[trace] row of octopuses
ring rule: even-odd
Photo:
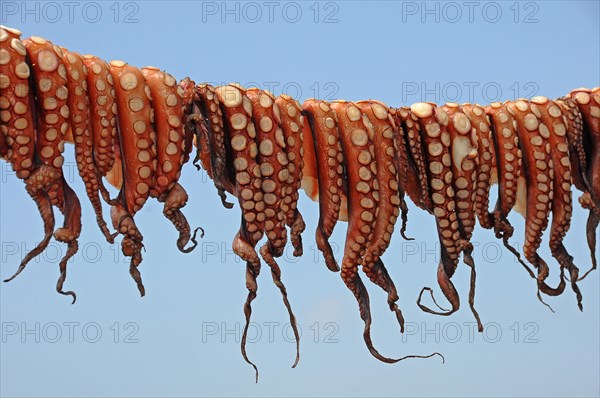
[[[440,107],[423,102],[395,109],[373,100],[359,102],[308,100],[302,105],[286,95],[275,97],[267,91],[233,84],[219,87],[195,83],[188,78],[180,81],[154,67],[137,68],[120,61],[107,62],[90,55],[82,56],[36,36],[21,41],[19,30],[0,27],[0,156],[10,163],[38,208],[44,223],[45,237],[23,260],[13,278],[47,246],[52,236],[69,247],[61,262],[57,292],[76,298],[74,291],[63,291],[67,262],[77,251],[81,225],[81,205],[62,173],[64,142],[74,143],[78,169],[101,230],[109,243],[121,233],[123,254],[131,257],[130,272],[143,296],[144,290],[139,271],[143,238],[133,219],[150,196],[164,203],[164,214],[179,231],[177,247],[188,253],[198,244],[181,210],[189,198],[178,182],[182,166],[189,160],[192,149],[197,148],[194,164],[199,162],[213,180],[224,206],[231,209],[226,193],[236,196],[242,211],[241,226],[233,242],[233,251],[246,262],[246,284],[249,291],[244,310],[246,322],[241,351],[248,364],[245,342],[261,262],[255,247],[265,234],[267,239],[259,250],[283,296],[298,343],[296,324],[275,258],[282,256],[289,230],[295,256],[301,256],[304,221],[296,206],[300,187],[319,204],[320,215],[315,239],[330,271],[340,271],[328,241],[338,220],[349,221],[340,276],[358,301],[366,345],[375,357],[389,363],[416,356],[391,359],[383,356],[371,345],[369,297],[357,271],[360,264],[366,276],[388,294],[388,303],[403,330],[404,319],[396,303],[399,295],[381,259],[389,244],[399,214],[402,218],[401,234],[406,240],[406,194],[419,207],[434,215],[442,249],[437,275],[439,286],[452,308],[448,311],[431,309],[420,303],[424,288],[417,303],[424,311],[447,316],[459,309],[459,296],[451,280],[460,258],[472,269],[469,303],[482,331],[482,325],[474,307],[475,269],[470,242],[476,219],[483,228],[492,229],[537,282],[538,294],[559,295],[565,290],[565,270],[581,310],[582,297],[576,282],[583,279],[562,242],[569,228],[572,212],[572,184],[584,193],[578,202],[589,211],[587,238],[591,253],[592,269],[596,268],[595,236],[600,217],[600,89],[577,89],[554,101],[543,97],[486,105],[448,103]],[[560,282],[555,288],[547,285],[549,266],[537,253],[551,213],[550,250],[560,266]],[[524,260],[508,241],[514,231],[507,218],[513,207],[525,218]],[[493,211],[489,211],[489,194],[492,183],[499,183],[498,199]],[[101,198],[111,206],[112,234],[103,218]],[[64,214],[64,226],[54,231],[53,205]],[[102,178],[121,191],[112,199]]]

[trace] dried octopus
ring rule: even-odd
[[[195,249],[197,229],[193,233],[181,210],[189,198],[178,180],[195,147],[194,163],[208,172],[226,209],[233,207],[226,195],[237,198],[241,211],[240,228],[233,241],[233,251],[246,262],[247,301],[244,307],[246,322],[241,347],[244,359],[257,369],[247,356],[245,342],[263,258],[269,267],[274,282],[280,290],[297,339],[295,367],[299,359],[298,332],[277,259],[281,257],[289,236],[296,257],[303,254],[301,233],[307,228],[297,206],[300,187],[319,204],[319,218],[314,237],[328,269],[338,273],[358,302],[367,347],[375,358],[391,363],[408,358],[428,358],[439,353],[393,359],[381,355],[372,345],[369,295],[357,269],[388,294],[388,304],[403,332],[404,322],[397,290],[381,259],[393,236],[398,216],[402,221],[401,234],[406,240],[407,195],[416,206],[434,215],[442,250],[437,272],[438,285],[452,308],[444,311],[436,302],[431,288],[423,288],[417,302],[423,311],[446,316],[459,310],[460,300],[452,279],[461,258],[471,268],[470,306],[481,331],[483,326],[474,307],[476,272],[470,242],[476,222],[496,235],[529,272],[541,294],[558,296],[565,290],[567,278],[582,310],[582,297],[577,283],[584,278],[563,244],[573,212],[572,185],[584,193],[578,201],[588,212],[587,239],[591,254],[591,270],[596,268],[596,232],[600,219],[600,88],[576,90],[557,100],[538,97],[488,105],[449,103],[443,106],[423,102],[395,109],[373,100],[359,102],[308,100],[301,105],[286,94],[276,97],[264,90],[232,84],[218,87],[193,82],[188,77],[178,83],[174,77],[154,67],[137,68],[122,61],[107,62],[90,55],[82,56],[36,36],[22,40],[19,30],[0,27],[0,156],[10,164],[37,206],[44,224],[44,239],[25,256],[12,279],[55,238],[69,247],[61,262],[56,291],[76,298],[75,292],[63,290],[69,260],[77,251],[81,227],[81,204],[62,174],[64,143],[74,143],[77,166],[100,229],[109,243],[122,234],[122,252],[130,258],[130,273],[143,297],[145,291],[138,268],[142,261],[143,237],[133,218],[150,197],[164,203],[164,214],[178,231],[177,248],[186,253]],[[559,266],[560,282],[553,288],[546,283],[551,268],[538,252],[551,215],[549,247]],[[507,217],[513,208],[526,219],[523,256],[508,243],[514,231]],[[339,265],[328,242],[338,221],[349,222],[343,256]],[[498,199],[492,211],[489,207],[490,186],[498,182]],[[102,200],[111,206],[112,233],[103,217]],[[64,214],[64,226],[55,230],[54,206]],[[429,292],[437,311],[422,303],[423,292]],[[111,198],[104,181],[119,190],[117,198]]]

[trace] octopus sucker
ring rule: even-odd
[[[547,285],[545,281],[549,274],[549,268],[547,264],[539,255],[537,251],[541,243],[542,234],[547,227],[554,193],[554,165],[550,155],[550,145],[548,141],[549,135],[547,127],[540,121],[533,110],[529,101],[523,100],[518,100],[508,104],[508,110],[514,118],[520,146],[523,156],[523,167],[525,180],[527,184],[527,194],[525,220],[525,240],[523,249],[525,257],[537,270],[538,289],[544,294],[554,296],[561,294],[565,289],[564,270],[561,266],[560,281],[557,287],[553,288]]]
[[[439,353],[394,359],[383,356],[374,348],[370,330],[372,322],[369,296],[358,269],[387,293],[387,302],[403,332],[404,318],[397,304],[399,294],[382,259],[401,217],[400,235],[406,240],[407,208],[405,197],[434,217],[441,249],[436,279],[451,308],[440,308],[430,287],[422,288],[416,303],[423,311],[446,316],[460,309],[459,293],[452,281],[460,259],[471,269],[468,302],[481,332],[483,325],[475,308],[476,275],[472,240],[476,222],[497,235],[536,281],[538,298],[562,294],[569,282],[581,310],[582,296],[578,283],[597,267],[596,248],[597,230],[600,223],[600,88],[575,90],[556,101],[543,97],[486,105],[450,103],[440,106],[424,102],[392,108],[376,100],[352,102],[308,99],[301,105],[293,98],[235,84],[216,87],[187,78],[180,80],[154,67],[138,68],[118,60],[108,63],[92,55],[83,56],[37,36],[21,41],[21,32],[0,25],[0,158],[8,162],[36,205],[43,222],[44,237],[36,247],[25,255],[12,279],[25,269],[29,262],[44,251],[53,237],[68,246],[60,262],[56,291],[76,299],[75,292],[64,288],[68,262],[77,252],[82,226],[80,201],[63,174],[64,144],[74,144],[78,171],[102,234],[110,243],[119,233],[123,253],[130,258],[129,271],[143,297],[145,290],[139,269],[145,241],[134,219],[150,197],[164,204],[163,214],[178,231],[176,247],[186,253],[196,248],[198,228],[193,231],[181,210],[190,199],[179,177],[195,146],[193,164],[208,173],[226,209],[234,206],[226,198],[235,197],[241,209],[240,225],[232,243],[233,251],[245,262],[245,281],[248,292],[243,311],[246,323],[241,341],[242,357],[259,372],[247,355],[246,340],[263,259],[270,268],[272,279],[281,292],[296,339],[295,367],[299,358],[299,335],[277,259],[282,257],[289,235],[294,257],[304,254],[302,233],[307,226],[298,208],[300,187],[320,207],[315,239],[328,269],[337,273],[356,299],[364,326],[363,337],[371,355],[390,364],[408,358],[428,358]],[[589,213],[585,232],[591,255],[591,269],[581,275],[564,242],[572,220],[574,187],[583,193],[578,201]],[[551,254],[560,267],[558,287],[548,286],[549,266],[538,253],[547,226]],[[507,219],[513,209],[525,218],[524,258],[509,242],[515,229]],[[338,266],[329,240],[339,220],[348,222],[342,261]],[[491,186],[497,182],[499,194],[493,210],[488,209]],[[102,212],[102,200],[111,206],[112,234]],[[55,230],[54,206],[64,215],[63,226]],[[421,303],[424,292],[429,292],[437,311]],[[112,199],[105,181],[119,191]],[[264,235],[267,240],[256,250]],[[534,265],[535,274],[524,260]]]

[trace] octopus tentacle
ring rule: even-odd
[[[444,295],[451,305],[451,310],[442,312],[432,310],[421,303],[422,294],[424,290],[429,290],[433,297],[431,289],[426,288],[422,290],[417,301],[418,306],[425,312],[440,315],[449,315],[457,311],[460,305],[459,297],[451,279],[458,265],[459,254],[463,250],[465,241],[460,238],[456,213],[455,193],[452,185],[453,175],[451,168],[451,158],[449,150],[450,143],[450,136],[446,130],[448,122],[448,115],[440,108],[436,108],[431,104],[422,102],[411,105],[411,114],[417,118],[421,129],[423,147],[427,149],[427,162],[429,166],[427,179],[431,193],[431,200],[436,221],[439,238],[442,249],[437,275],[439,285]]]
[[[117,204],[117,200],[111,197],[103,182],[102,177],[106,177],[113,186],[120,190],[122,183],[122,175],[119,138],[117,134],[117,106],[115,100],[114,81],[110,71],[110,66],[102,60],[91,55],[85,55],[84,60],[87,71],[86,77],[88,102],[90,107],[90,124],[92,140],[92,154],[98,177],[98,188],[105,202],[111,205]]]
[[[585,89],[579,89],[571,91],[570,96],[578,107],[583,122],[582,131],[582,139],[585,152],[585,158],[589,161],[585,164],[580,163],[580,167],[584,167],[580,171],[588,188],[579,200],[582,207],[589,210],[588,220],[586,226],[586,232],[588,244],[591,253],[592,265],[591,269],[585,273],[581,279],[585,278],[591,271],[597,268],[596,249],[596,232],[600,223],[600,120],[600,88],[595,88],[593,91]]]
[[[359,107],[363,115],[363,124],[367,127],[367,131],[372,131],[372,142],[375,161],[368,164],[363,164],[359,170],[359,177],[365,179],[373,174],[378,186],[378,203],[367,198],[363,198],[360,203],[361,207],[373,208],[377,205],[378,210],[373,228],[373,232],[366,246],[362,261],[362,269],[370,280],[382,288],[388,295],[388,304],[391,311],[395,313],[402,333],[404,332],[404,318],[401,311],[396,303],[399,299],[397,290],[382,261],[381,256],[389,246],[396,221],[399,215],[399,209],[401,201],[394,155],[394,132],[395,126],[393,120],[388,113],[386,105],[373,101],[358,102]]]
[[[191,229],[187,220],[181,210],[187,203],[188,196],[185,190],[178,182],[183,165],[185,146],[185,129],[183,121],[183,87],[177,85],[176,81],[172,76],[153,67],[146,67],[141,70],[150,93],[150,98],[154,112],[154,123],[156,131],[156,175],[150,190],[150,195],[165,203],[163,214],[172,222],[179,234],[177,246],[181,252],[190,253],[197,245],[195,229],[191,247],[185,248],[191,238]],[[152,171],[148,168],[143,168],[143,172],[148,173]]]
[[[475,209],[479,223],[483,228],[490,229],[494,226],[493,215],[488,211],[489,201],[489,193],[492,181],[496,180],[496,170],[495,149],[491,134],[490,124],[483,108],[476,104],[464,104],[460,107],[470,120],[477,145],[478,160],[475,202]]]
[[[563,245],[563,240],[570,226],[570,221],[572,214],[571,179],[571,163],[569,157],[569,150],[566,135],[566,127],[564,123],[561,110],[557,104],[545,97],[534,97],[531,101],[531,108],[541,122],[539,130],[548,130],[549,137],[548,142],[554,150],[550,151],[553,167],[553,180],[552,219],[549,244],[552,255],[559,263],[561,267],[569,272],[572,290],[575,292],[579,309],[583,311],[582,302],[582,295],[577,283],[579,276],[579,269],[573,262],[573,258]]]
[[[265,205],[264,214],[265,214],[264,231],[267,237],[267,241],[260,249],[260,254],[271,269],[272,279],[280,291],[290,318],[290,322],[296,339],[296,358],[292,367],[296,366],[299,360],[299,333],[297,328],[296,319],[291,308],[286,289],[281,280],[281,270],[274,258],[282,256],[287,240],[286,213],[290,206],[286,203],[286,185],[289,179],[288,158],[285,151],[286,143],[282,127],[281,112],[272,94],[268,91],[255,88],[245,90],[244,100],[249,100],[253,123],[256,129],[256,142],[258,146],[258,155],[257,160],[262,178],[261,188]]]
[[[203,84],[197,86],[195,92],[196,96],[195,101],[200,110],[205,117],[206,123],[206,135],[200,135],[199,144],[203,151],[210,151],[208,160],[206,154],[200,156],[205,164],[205,168],[213,180],[224,207],[229,208],[233,207],[232,203],[227,202],[226,192],[234,194],[235,190],[227,171],[227,158],[224,134],[223,117],[219,100],[214,91],[214,87]]]
[[[377,203],[379,199],[379,188],[377,179],[373,176],[378,171],[374,168],[370,170],[361,165],[359,159],[368,157],[374,158],[374,147],[372,142],[373,130],[369,124],[365,125],[362,113],[356,104],[348,102],[333,102],[330,107],[337,115],[339,135],[347,174],[348,192],[348,229],[341,270],[341,276],[345,284],[354,295],[359,305],[360,315],[364,323],[363,337],[371,354],[378,359],[387,363],[395,363],[410,358],[427,358],[441,354],[435,353],[425,356],[410,355],[400,358],[394,359],[383,356],[374,347],[370,335],[371,317],[368,293],[358,274],[358,266],[372,235],[378,208],[372,208],[365,202]]]
[[[23,258],[15,274],[4,281],[7,282],[13,279],[24,269],[31,259],[42,253],[49,243],[54,227],[54,218],[51,201],[45,191],[59,178],[60,174],[52,168],[44,166],[37,168],[35,156],[35,127],[34,123],[35,103],[33,94],[29,89],[30,68],[26,62],[26,49],[20,38],[21,32],[17,30],[8,28],[2,28],[1,42],[2,62],[0,62],[0,87],[2,91],[0,98],[0,131],[6,146],[1,157],[9,161],[18,178],[25,182],[27,192],[35,202],[43,221],[45,234],[41,242]]]
[[[409,163],[413,171],[406,174],[404,190],[418,207],[431,212],[433,207],[431,202],[431,198],[429,184],[427,178],[427,164],[421,136],[421,127],[416,116],[412,113],[410,108],[404,107],[396,109],[396,116],[398,120],[398,125],[403,131],[406,138],[404,143],[407,145],[410,159]]]
[[[48,172],[50,178],[46,187],[38,185],[38,189],[42,189],[46,191],[53,205],[56,205],[65,216],[64,226],[55,231],[54,236],[58,241],[67,243],[68,249],[59,266],[61,274],[57,283],[57,291],[62,294],[73,296],[73,304],[76,299],[75,293],[71,291],[65,292],[62,289],[66,274],[66,263],[78,250],[77,240],[81,230],[81,210],[79,200],[62,176],[64,141],[68,136],[70,110],[68,105],[67,70],[63,61],[64,54],[62,50],[45,39],[35,36],[23,42],[27,53],[27,59],[31,60],[31,70],[32,80],[36,82],[35,91],[35,98],[39,101],[36,110],[36,158],[40,166],[46,166],[53,170]],[[49,225],[50,220],[45,220],[45,225]],[[70,75],[73,79],[78,76]]]
[[[91,115],[87,91],[88,87],[86,77],[88,71],[80,55],[62,48],[64,64],[69,78],[66,86],[69,92],[68,99],[70,129],[75,145],[76,160],[79,173],[85,185],[86,192],[96,215],[97,224],[108,242],[113,244],[115,235],[109,231],[102,213],[102,206],[99,194],[99,181],[101,177],[94,163],[91,119]]]
[[[486,113],[490,119],[497,164],[498,196],[494,212],[494,229],[496,237],[502,240],[504,245],[516,258],[533,279],[536,279],[534,273],[522,259],[520,253],[508,242],[514,233],[514,229],[507,217],[517,201],[518,184],[524,184],[524,178],[522,174],[522,152],[519,145],[519,138],[506,104],[493,103],[486,109]]]
[[[63,295],[67,295],[73,298],[72,305],[76,300],[76,294],[72,291],[63,292],[63,285],[66,278],[67,270],[67,261],[76,254],[78,250],[78,244],[77,240],[81,231],[81,206],[79,200],[74,192],[62,177],[62,189],[64,196],[64,206],[63,210],[64,216],[64,226],[55,231],[54,236],[57,241],[67,243],[68,247],[66,254],[61,260],[59,266],[61,274],[57,282],[56,291]]]
[[[529,101],[518,100],[508,104],[507,109],[513,116],[523,156],[524,181],[527,185],[526,204],[525,209],[516,208],[526,219],[525,241],[523,250],[525,257],[538,270],[537,277],[539,290],[545,294],[554,296],[562,293],[565,287],[562,266],[559,285],[555,288],[548,286],[545,281],[549,274],[548,264],[539,255],[537,251],[540,245],[543,232],[547,227],[554,191],[553,183],[554,173],[554,167],[550,152],[550,144],[546,141],[549,137],[549,130],[544,124],[540,124],[539,120],[531,108]]]
[[[372,235],[374,223],[378,210],[376,204],[379,198],[377,181],[373,174],[373,170],[363,166],[362,163],[375,164],[371,161],[374,157],[374,149],[372,141],[373,130],[370,124],[365,126],[360,109],[352,103],[344,102],[335,102],[330,105],[337,117],[339,137],[341,145],[347,180],[348,214],[348,227],[341,269],[341,276],[343,281],[356,298],[358,303],[361,317],[365,324],[364,329],[364,339],[371,354],[382,361],[390,363],[394,360],[383,356],[373,346],[370,335],[371,317],[368,293],[358,274],[358,267],[361,262],[361,258]]]
[[[405,198],[409,173],[413,173],[412,176],[414,180],[414,168],[411,164],[410,156],[408,152],[406,140],[406,135],[395,108],[388,107],[387,110],[393,127],[392,132],[393,137],[394,159],[396,170],[399,198],[400,196],[401,226],[400,233],[404,240],[410,241],[415,239],[410,237],[406,236],[406,232],[408,219],[408,207]]]
[[[285,222],[290,229],[290,239],[294,249],[293,256],[300,257],[303,253],[302,239],[301,234],[305,230],[306,226],[302,216],[297,206],[299,197],[298,192],[302,180],[303,158],[304,153],[303,148],[304,135],[303,130],[304,119],[302,115],[302,110],[299,103],[292,98],[286,95],[281,95],[274,100],[279,109],[281,114],[281,127],[283,131],[286,144],[284,148],[289,162],[287,166],[289,176],[285,186],[284,204],[282,206],[285,213]]]
[[[258,163],[258,147],[255,141],[256,135],[256,130],[252,120],[252,108],[250,102],[237,85],[219,86],[215,91],[220,102],[223,115],[226,120],[224,132],[226,145],[231,152],[231,157],[235,174],[235,187],[242,212],[242,225],[233,242],[233,251],[247,263],[246,270],[246,286],[248,290],[248,294],[244,309],[246,323],[242,337],[241,347],[243,358],[256,370],[256,379],[258,382],[258,371],[256,367],[248,358],[246,351],[246,339],[252,310],[251,303],[257,295],[257,286],[256,279],[260,272],[261,263],[255,248],[256,243],[262,238],[265,224],[265,203],[263,199],[261,169]]]
[[[464,261],[471,269],[471,282],[469,296],[469,302],[471,310],[475,317],[481,332],[483,327],[478,314],[474,307],[474,300],[476,280],[475,264],[472,255],[473,247],[470,242],[475,224],[476,213],[474,209],[476,204],[477,175],[476,168],[478,164],[478,143],[470,120],[460,106],[454,103],[448,103],[442,108],[448,116],[446,130],[450,135],[451,143],[450,148],[452,161],[451,168],[453,175],[453,187],[456,199],[456,211],[461,236],[467,243],[463,251]]]
[[[60,178],[60,174],[54,169],[46,165],[42,165],[35,170],[25,182],[26,186],[26,191],[35,202],[43,222],[44,228],[44,237],[36,247],[26,254],[22,260],[16,272],[10,277],[3,281],[8,282],[12,280],[24,270],[29,262],[43,252],[48,245],[52,236],[55,224],[55,220],[51,201],[47,193],[47,189],[55,183]]]
[[[151,93],[140,70],[121,61],[110,61],[110,73],[114,81],[115,99],[119,113],[118,124],[118,134],[122,157],[122,184],[118,198],[119,204],[113,206],[111,210],[113,224],[118,231],[124,235],[121,245],[123,254],[131,258],[130,265],[130,273],[137,285],[141,296],[145,296],[145,291],[138,268],[142,260],[143,237],[135,225],[133,217],[144,205],[150,194],[150,190],[154,187],[157,166],[156,139],[156,133],[154,129],[154,117],[151,105]]]
[[[332,248],[328,240],[332,234],[338,220],[341,209],[342,198],[345,197],[344,188],[345,172],[341,155],[341,146],[337,126],[337,116],[326,101],[309,99],[303,103],[304,114],[307,120],[305,126],[311,139],[306,140],[306,146],[310,149],[304,153],[312,153],[316,155],[316,163],[314,167],[318,184],[317,194],[319,202],[319,219],[316,231],[316,242],[318,249],[322,252],[327,268],[337,273],[340,269],[334,257]]]

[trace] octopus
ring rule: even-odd
[[[65,143],[74,145],[77,168],[101,233],[110,244],[120,237],[122,253],[130,259],[129,271],[142,297],[146,291],[140,274],[144,238],[134,219],[150,198],[164,204],[163,213],[177,231],[176,247],[187,254],[196,248],[199,228],[192,230],[182,210],[190,198],[179,181],[183,166],[190,161],[210,177],[225,209],[234,208],[234,197],[241,210],[240,225],[232,243],[233,252],[245,262],[246,301],[243,308],[246,321],[241,343],[242,357],[253,367],[258,382],[258,368],[247,356],[246,339],[263,260],[268,265],[274,283],[280,291],[297,341],[294,367],[298,364],[300,336],[279,263],[289,239],[295,256],[303,256],[303,233],[307,226],[298,208],[300,188],[320,207],[314,238],[327,269],[339,275],[357,302],[367,348],[372,355],[387,364],[413,358],[444,357],[437,353],[389,358],[378,351],[372,342],[370,300],[359,267],[368,281],[387,293],[387,303],[403,333],[405,319],[397,303],[400,295],[382,259],[391,244],[400,217],[400,236],[407,241],[408,197],[416,207],[433,215],[441,250],[435,278],[451,309],[439,307],[431,287],[422,288],[416,303],[424,312],[446,316],[460,310],[460,295],[452,280],[461,262],[470,268],[469,306],[482,332],[484,325],[475,306],[476,275],[472,239],[476,224],[495,233],[535,281],[538,297],[562,295],[569,283],[579,309],[583,311],[583,296],[578,284],[597,268],[596,235],[600,217],[600,88],[575,90],[554,100],[542,96],[488,105],[422,102],[393,108],[379,101],[326,101],[308,98],[303,104],[286,95],[276,96],[265,90],[232,84],[216,87],[186,78],[180,80],[154,66],[139,68],[118,60],[107,62],[92,55],[83,56],[37,36],[22,40],[20,31],[2,26],[0,33],[0,157],[11,165],[42,217],[44,234],[39,244],[23,258],[11,280],[24,271],[29,262],[45,250],[52,238],[67,245],[66,255],[59,261],[58,293],[77,299],[74,291],[66,290],[67,262],[77,251],[82,228],[82,206],[76,193],[66,182],[63,169]],[[577,202],[589,212],[585,236],[591,253],[589,270],[582,274],[564,243],[573,216],[575,188],[582,193]],[[508,242],[515,232],[507,217],[515,209],[525,220],[523,254]],[[348,222],[342,259],[336,259],[329,239],[340,222]],[[547,228],[552,259],[543,259],[539,252]],[[498,183],[498,196],[490,209],[491,186]],[[56,229],[54,207],[63,215],[63,226]],[[559,283],[551,287],[547,281],[551,272],[557,272]],[[110,206],[111,230],[103,213],[103,204]],[[424,303],[423,293],[429,293],[437,310]],[[108,184],[119,192],[113,199]]]

